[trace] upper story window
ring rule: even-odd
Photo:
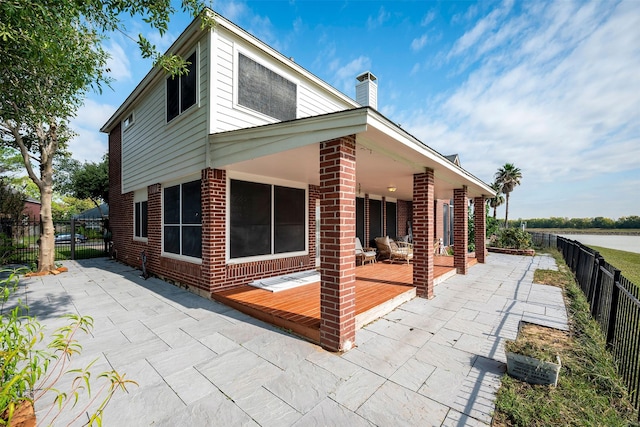
[[[133,112],[130,112],[125,118],[122,123],[123,123],[123,128],[126,129],[133,125],[135,121],[135,117]]]
[[[197,96],[197,73],[196,52],[186,59],[188,72],[180,76],[168,77],[166,83],[166,99],[167,123],[181,114],[190,107],[196,104]]]
[[[297,103],[297,88],[296,84],[247,57],[239,53],[238,58],[238,104],[274,118],[281,120],[291,120],[296,119]]]

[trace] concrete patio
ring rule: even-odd
[[[553,258],[547,256],[525,257],[491,254],[485,263],[472,267],[466,276],[457,275],[436,286],[433,300],[415,298],[357,332],[357,347],[343,355],[328,353],[317,346],[225,306],[199,297],[157,279],[143,280],[136,269],[105,259],[64,262],[70,271],[59,275],[21,279],[20,297],[27,302],[49,332],[66,322],[58,317],[69,312],[92,316],[95,320],[94,336],[80,336],[83,351],[75,366],[82,366],[97,358],[92,370],[94,375],[113,368],[140,383],[127,394],[117,393],[102,417],[105,426],[200,426],[261,425],[265,426],[358,425],[484,426],[491,423],[495,394],[505,369],[504,339],[514,339],[520,319],[566,329],[567,317],[560,288],[531,283],[536,268],[556,268]],[[36,410],[41,417],[49,404],[46,397],[37,402]],[[64,424],[75,416],[68,412],[56,424]]]

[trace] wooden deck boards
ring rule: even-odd
[[[238,310],[264,321],[290,330],[315,342],[319,342],[320,314],[320,282],[310,284],[274,293],[247,285],[213,293],[213,298]],[[356,316],[399,296],[411,289],[413,281],[413,265],[379,262],[356,267],[355,293],[356,297]],[[434,277],[449,273],[453,268],[453,257],[436,257],[434,268]]]

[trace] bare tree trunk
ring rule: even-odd
[[[507,192],[508,193],[505,193],[506,198],[505,221],[505,228],[508,228],[508,216],[509,198],[509,192]]]
[[[52,198],[53,192],[50,178],[48,186],[45,182],[44,188],[41,188],[41,207],[40,211],[41,229],[41,234],[39,240],[39,246],[38,271],[49,271],[55,269],[55,232],[52,213]]]
[[[495,220],[497,216],[497,206],[494,206],[493,209],[493,219]]]

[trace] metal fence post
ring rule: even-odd
[[[615,336],[615,331],[619,297],[619,292],[620,270],[616,269],[615,268],[614,273],[612,295],[610,310],[609,315],[608,329],[606,339],[607,346],[610,350],[612,349]]]
[[[71,227],[70,244],[70,256],[71,260],[75,260],[75,240],[76,233],[75,224],[75,220],[72,216],[70,223]]]

